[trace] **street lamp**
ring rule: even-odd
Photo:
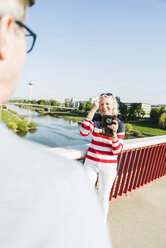
[[[32,87],[34,84],[34,82],[32,80],[32,74],[31,77],[29,84],[29,101],[33,100],[32,99]],[[31,111],[29,108],[28,122],[30,123],[31,115]]]
[[[29,83],[29,101],[33,100],[32,99],[32,87],[34,84],[31,80]]]

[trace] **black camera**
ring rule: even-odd
[[[114,120],[117,120],[117,117],[116,116],[106,115],[104,116],[102,116],[102,123],[101,128],[102,126],[102,132],[101,134],[106,136],[110,136],[110,138],[113,134],[113,131],[107,126],[112,125]]]

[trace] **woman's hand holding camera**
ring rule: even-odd
[[[117,136],[118,125],[118,121],[117,120],[113,120],[113,124],[112,125],[108,125],[107,127],[112,130],[112,141],[116,141],[118,139]]]

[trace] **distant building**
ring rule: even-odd
[[[72,108],[79,108],[79,107],[81,100],[79,99],[70,98],[72,99],[69,101],[69,107]]]
[[[93,105],[93,102],[97,99],[93,97],[92,97],[88,100],[92,103]]]
[[[124,103],[127,107],[128,111],[130,108],[132,103]]]
[[[157,108],[159,109],[163,107],[166,107],[166,104],[160,104],[156,105],[152,105],[152,109]]]
[[[145,116],[143,117],[147,118],[150,117],[150,113],[152,108],[151,104],[145,103],[141,103],[141,106],[142,108],[145,112]],[[125,103],[125,106],[126,104],[128,111],[130,108],[132,103]]]
[[[142,108],[145,112],[146,113],[144,117],[146,117],[144,118],[150,117],[151,108],[151,104],[143,103],[141,103],[141,106]]]
[[[85,104],[89,101],[93,103],[96,98],[91,97],[89,100],[83,100],[72,98],[70,99],[69,103],[69,107],[72,108],[79,108],[80,103],[83,102]]]

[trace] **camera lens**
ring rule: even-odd
[[[112,124],[112,119],[107,119],[106,122],[108,124]]]

